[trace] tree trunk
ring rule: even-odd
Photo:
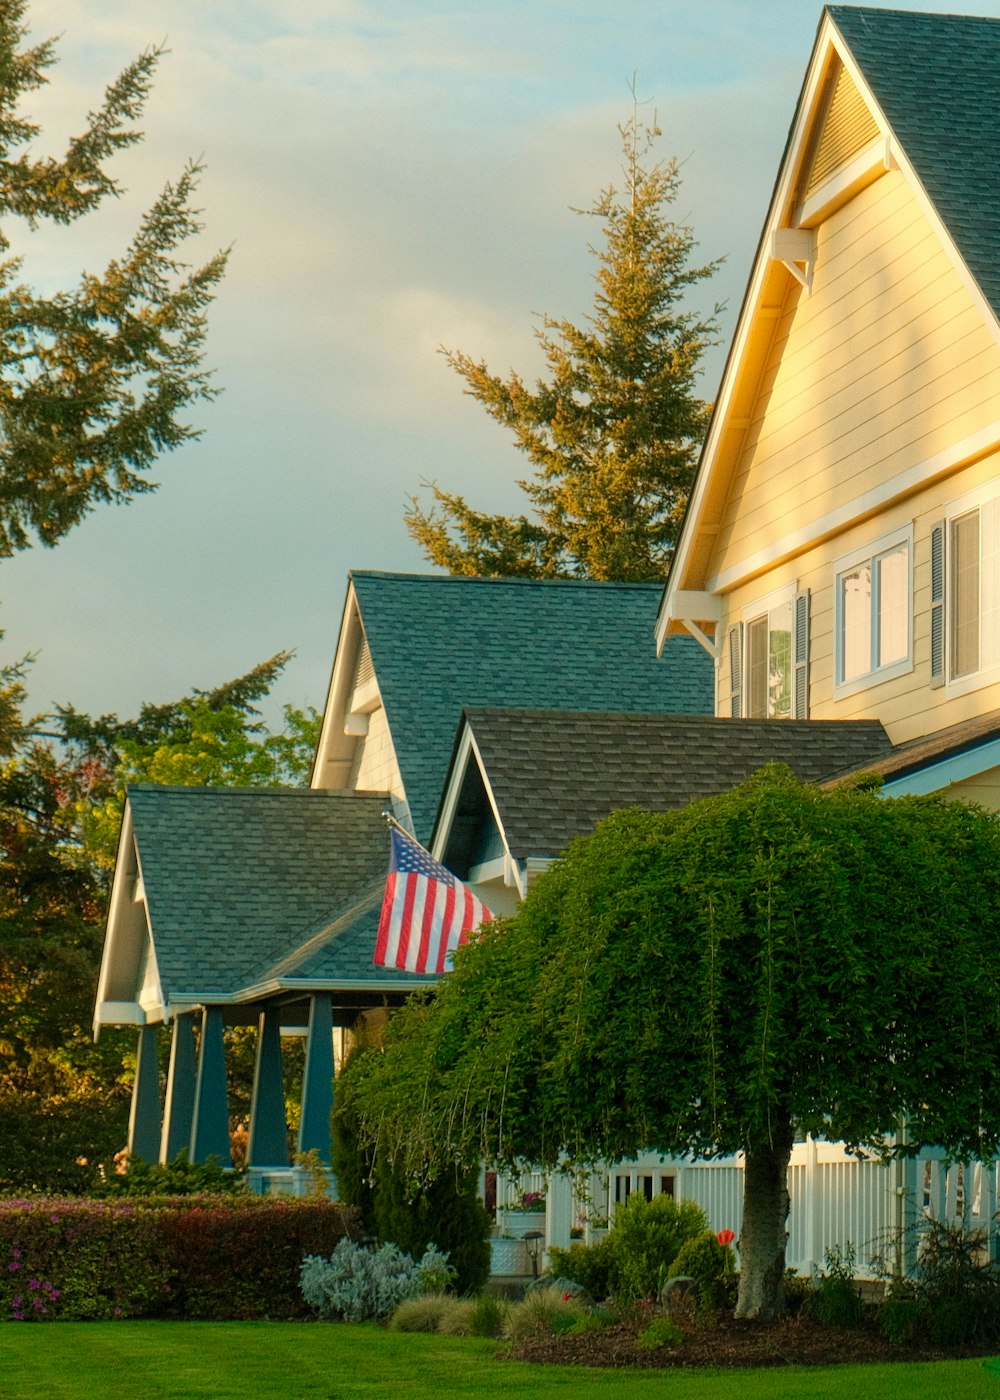
[[[748,1146],[745,1156],[744,1209],[741,1237],[738,1243],[740,1259],[740,1279],[736,1317],[770,1320],[784,1313],[783,1275],[785,1271],[786,1225],[789,1208],[787,1174],[793,1139],[792,1125],[788,1122],[775,1128],[769,1140],[755,1141]]]

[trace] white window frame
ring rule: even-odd
[[[984,664],[983,653],[984,643],[990,631],[984,614],[987,592],[992,595],[994,615],[1000,593],[1000,570],[994,566],[993,579],[987,581],[982,563],[984,554],[994,554],[1000,546],[1000,498],[995,481],[990,481],[948,504],[941,517],[945,525],[946,552],[945,573],[946,580],[944,614],[945,693],[949,698],[963,695],[1000,681],[1000,652],[991,663]],[[978,669],[958,677],[952,677],[953,622],[954,596],[951,574],[952,527],[955,521],[973,511],[980,512],[980,664]],[[989,540],[983,526],[984,512],[991,506],[993,539]]]
[[[793,718],[795,713],[795,673],[794,652],[796,583],[792,583],[760,598],[742,608],[743,681],[742,690],[742,714],[746,717],[751,717],[750,695],[751,678],[750,653],[750,638],[752,625],[780,607],[788,606],[790,611],[789,700],[790,709],[787,718]],[[755,718],[779,719],[784,717],[769,714]],[[768,628],[768,650],[770,650],[770,628]]]
[[[913,649],[913,528],[911,524],[889,533],[836,560],[834,564],[834,644],[835,662],[834,699],[838,700],[912,672],[914,668]],[[905,656],[887,665],[877,665],[877,653],[879,638],[879,602],[877,582],[877,565],[881,559],[897,552],[905,544],[907,559],[907,643]],[[872,587],[870,625],[871,665],[869,670],[848,680],[844,679],[846,618],[844,614],[842,578],[864,564],[871,566]]]

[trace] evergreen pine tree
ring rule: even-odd
[[[463,497],[432,486],[433,504],[426,511],[415,496],[406,515],[407,528],[431,560],[454,574],[640,580],[663,580],[670,564],[709,410],[694,392],[701,355],[716,338],[719,307],[703,318],[685,304],[690,287],[712,275],[719,263],[689,266],[695,243],[691,228],[672,222],[667,214],[680,189],[678,162],[645,163],[660,130],[641,121],[637,108],[622,127],[624,189],[607,188],[586,213],[601,220],[605,243],[599,257],[593,314],[584,328],[545,315],[537,333],[550,373],[531,390],[514,371],[504,380],[462,351],[442,352],[487,412],[514,435],[515,444],[536,466],[533,479],[518,482],[530,500],[534,517],[491,515],[474,510]]]
[[[190,163],[175,183],[169,183],[144,217],[130,246],[100,274],[83,273],[76,288],[42,296],[21,282],[21,259],[11,254],[9,237],[0,229],[0,558],[27,547],[36,539],[52,546],[98,502],[124,502],[154,486],[144,474],[159,454],[198,434],[182,417],[189,404],[214,393],[202,364],[206,309],[226,265],[224,252],[194,271],[179,259],[178,248],[201,227],[191,203],[200,167]],[[67,225],[123,191],[104,166],[110,157],[142,139],[137,127],[161,50],[148,48],[111,83],[80,135],[71,139],[62,160],[24,151],[40,129],[19,111],[23,97],[47,83],[46,71],[55,61],[53,41],[25,47],[27,0],[5,0],[0,6],[0,220],[16,215],[32,228],[44,220]]]

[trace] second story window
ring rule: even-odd
[[[956,502],[951,515],[932,526],[930,533],[931,570],[930,609],[931,651],[930,682],[933,687],[947,684],[952,693],[963,693],[1000,677],[1000,497],[995,496],[996,484],[992,482]]]
[[[727,632],[729,687],[727,711],[732,717],[767,718],[806,718],[808,714],[809,591],[798,591],[792,586],[758,600],[744,610],[744,620],[731,625]]]
[[[911,646],[912,625],[911,542],[910,528],[879,540],[867,549],[839,561],[835,570],[836,685],[839,692],[850,691],[891,678],[912,669]]]

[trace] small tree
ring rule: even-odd
[[[667,216],[681,185],[678,162],[644,163],[660,129],[643,124],[636,109],[621,131],[624,150],[624,190],[608,187],[585,213],[601,221],[605,244],[600,253],[593,317],[586,328],[545,316],[537,333],[551,376],[530,389],[516,372],[503,380],[464,352],[445,350],[444,355],[488,413],[514,435],[516,445],[535,465],[535,479],[518,482],[530,499],[535,519],[482,514],[460,497],[432,486],[434,506],[426,512],[414,498],[406,517],[407,527],[431,560],[455,574],[542,577],[578,576],[602,580],[662,580],[669,568],[707,419],[707,408],[694,391],[701,354],[717,337],[716,317],[702,317],[684,305],[690,287],[713,274],[718,262],[692,268],[693,233]]]
[[[145,216],[131,245],[100,274],[85,273],[75,289],[41,297],[20,281],[21,259],[9,255],[10,240],[0,231],[0,558],[31,545],[33,536],[52,546],[99,501],[126,501],[153,486],[144,473],[161,453],[198,434],[181,417],[190,403],[213,394],[202,362],[206,309],[226,264],[221,253],[193,272],[178,257],[178,248],[201,227],[191,203],[200,167],[191,164],[163,192]],[[38,127],[18,111],[24,96],[47,83],[46,70],[56,61],[52,40],[24,48],[26,0],[5,0],[0,7],[0,219],[16,215],[33,227],[44,220],[67,225],[123,191],[104,166],[109,157],[142,139],[137,127],[161,50],[148,48],[113,81],[81,134],[71,140],[64,158],[36,157],[22,150],[38,133]]]
[[[993,1156],[1000,1143],[1000,817],[974,807],[933,797],[889,800],[862,788],[820,792],[775,766],[729,793],[670,813],[619,812],[578,842],[538,881],[516,918],[489,925],[455,960],[455,970],[428,999],[406,1007],[390,1026],[385,1053],[367,1064],[367,1083],[354,1085],[366,1132],[380,1137],[414,1176],[482,1157],[497,1163],[617,1160],[645,1149],[705,1157],[742,1151],[746,1163],[738,1313],[766,1319],[782,1311],[790,1151],[796,1130],[890,1153],[938,1143],[959,1157]],[[907,1147],[900,1150],[897,1129],[905,1119]]]

